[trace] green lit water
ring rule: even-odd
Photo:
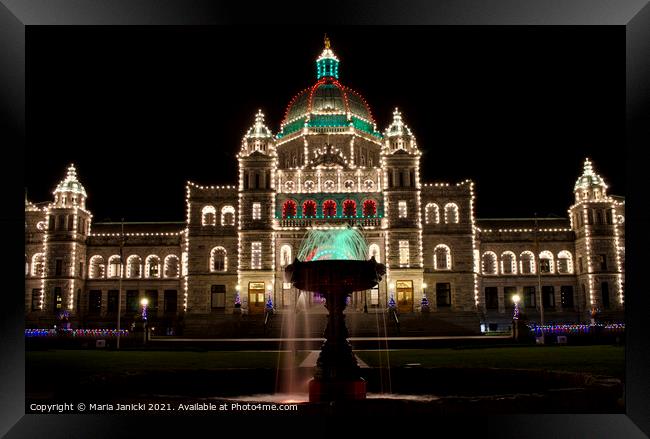
[[[365,238],[357,228],[349,228],[318,230],[320,229],[312,229],[308,231],[302,243],[297,255],[298,261],[335,260],[366,260],[368,252],[368,245]]]

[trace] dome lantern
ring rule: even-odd
[[[324,50],[316,61],[317,75],[317,79],[319,80],[323,78],[330,78],[339,79],[339,60],[331,49],[329,38],[325,34],[324,41]]]
[[[592,163],[589,158],[586,158],[584,164],[582,175],[578,178],[574,186],[574,191],[577,203],[582,200],[600,200],[606,198],[606,192],[607,186],[603,178],[594,171]]]
[[[55,196],[55,203],[60,206],[69,206],[76,205],[85,208],[85,199],[87,198],[87,194],[82,184],[78,181],[76,171],[74,164],[71,164],[68,168],[66,177],[59,183],[53,193]]]
[[[417,147],[414,135],[412,133],[409,127],[404,123],[401,112],[396,107],[393,113],[393,120],[384,133],[385,143],[385,151],[392,154],[398,150],[403,150],[409,153],[417,151]]]
[[[256,151],[263,154],[270,155],[274,152],[274,142],[272,132],[265,124],[264,115],[260,109],[255,116],[255,122],[249,129],[245,135],[242,142],[241,155],[249,155]]]

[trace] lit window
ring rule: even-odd
[[[343,204],[343,215],[347,217],[356,217],[357,213],[356,202],[353,200],[345,200]]]
[[[121,276],[121,260],[119,255],[114,255],[109,258],[109,260],[108,264],[109,270],[108,275],[110,278],[119,277]]]
[[[405,240],[400,240],[399,243],[399,260],[400,266],[408,266],[409,264],[409,241]]]
[[[282,217],[285,218],[292,218],[296,217],[297,211],[297,206],[295,201],[291,200],[287,200],[283,205],[282,212]]]
[[[459,217],[458,206],[454,203],[449,203],[445,205],[444,211],[445,219],[445,223],[449,224],[450,223],[459,223]]]
[[[549,251],[544,251],[540,253],[539,257],[540,273],[554,273],[553,260],[553,254]]]
[[[369,259],[374,257],[376,262],[381,262],[380,257],[380,250],[378,245],[376,244],[371,244],[369,247]]]
[[[164,264],[164,272],[163,274],[165,278],[173,278],[178,277],[179,273],[179,260],[178,256],[172,254],[165,257]]]
[[[398,204],[398,214],[399,218],[407,218],[407,205],[406,201],[399,201]]]
[[[216,210],[214,206],[208,205],[209,206],[204,206],[202,210],[202,225],[205,226],[212,226],[216,225]]]
[[[312,200],[308,200],[303,203],[303,217],[312,217],[316,216],[316,203]]]
[[[155,255],[151,255],[146,258],[145,265],[145,274],[147,278],[158,278],[160,274],[160,259]]]
[[[261,218],[261,203],[257,202],[254,202],[252,206],[252,216],[254,220],[260,220]]]
[[[437,270],[447,270],[451,269],[451,252],[449,246],[442,244],[440,244],[435,247],[434,252],[434,268]]]
[[[287,245],[283,245],[281,248],[280,260],[280,264],[282,267],[286,267],[288,265],[292,263],[292,251],[291,246]]]
[[[483,254],[483,274],[488,275],[493,275],[497,274],[497,257],[494,252],[488,251]]]
[[[535,265],[535,261],[534,254],[530,251],[525,251],[520,254],[520,274],[533,274],[536,272]]]
[[[559,274],[572,274],[573,272],[572,254],[568,251],[565,250],[558,253],[557,268]]]
[[[516,258],[513,252],[507,251],[502,253],[501,258],[501,270],[502,274],[516,274]]]
[[[214,248],[213,248],[210,254],[210,271],[215,272],[222,272],[227,271],[227,253],[224,247],[219,246]]]
[[[235,223],[235,210],[233,206],[227,205],[228,206],[224,206],[221,210],[221,225],[224,226],[233,226]]]
[[[141,278],[141,270],[142,262],[140,257],[136,255],[132,255],[127,258],[127,278]]]
[[[363,216],[366,217],[375,216],[377,212],[377,208],[376,203],[374,200],[365,200],[363,204]]]
[[[428,224],[433,224],[431,223],[439,224],[440,220],[440,214],[438,205],[434,203],[428,203],[425,208],[425,223]]]
[[[251,269],[262,269],[262,257],[261,242],[251,242]]]
[[[322,208],[323,210],[323,216],[326,217],[334,217],[336,216],[337,206],[335,201],[331,200],[326,200],[323,204]]]

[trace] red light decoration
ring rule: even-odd
[[[377,211],[376,202],[373,200],[365,200],[363,204],[363,215],[364,217],[375,216]]]
[[[337,208],[336,202],[333,200],[327,200],[323,202],[322,210],[323,208],[323,216],[326,217],[332,217],[336,216],[336,212]]]
[[[316,203],[312,200],[308,200],[303,203],[303,217],[315,217],[316,215]]]
[[[296,217],[297,211],[297,206],[295,201],[291,200],[287,200],[283,205],[282,212],[282,217],[285,218],[292,218]]]
[[[343,216],[350,217],[356,217],[357,213],[357,209],[356,202],[353,200],[345,200],[343,204]]]

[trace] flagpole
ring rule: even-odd
[[[124,218],[122,218],[121,223],[120,249],[120,272],[118,273],[119,277],[119,284],[117,312],[117,342],[116,347],[118,351],[120,348],[120,340],[121,318],[121,308],[122,286],[123,262],[124,229]]]

